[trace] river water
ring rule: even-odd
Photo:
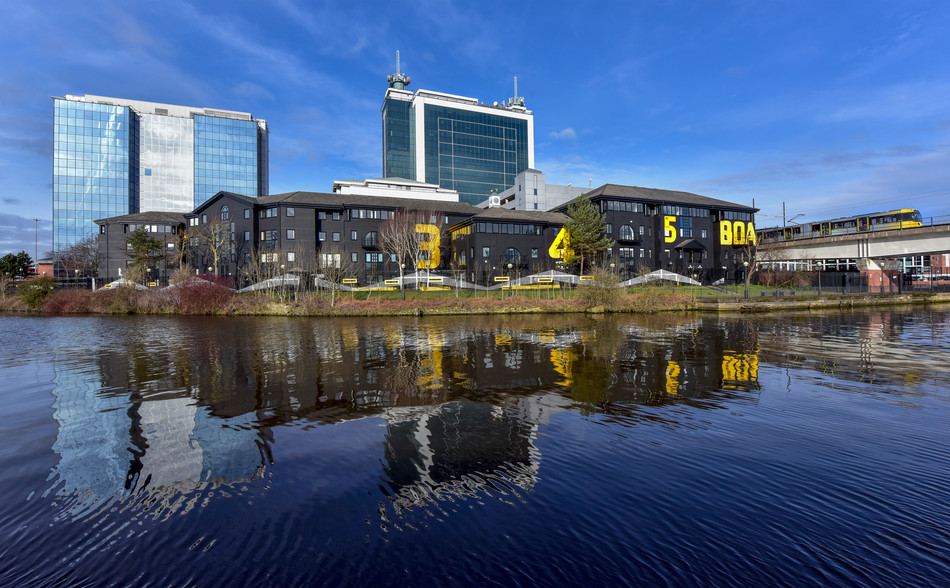
[[[577,316],[381,319],[0,316],[0,388],[4,402],[0,438],[0,586],[450,585],[789,585],[950,586],[950,311],[890,309],[843,313],[780,314],[768,317],[674,316],[593,318]]]

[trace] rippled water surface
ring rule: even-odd
[[[867,312],[724,318],[717,316],[587,318],[572,316],[357,320],[260,318],[36,317],[0,316],[0,388],[5,407],[0,436],[0,586],[434,585],[781,585],[948,586],[950,577],[950,313],[938,310],[876,310]]]

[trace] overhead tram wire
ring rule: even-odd
[[[919,210],[921,207],[915,203],[916,201],[950,195],[950,187],[926,191],[878,199],[874,200],[862,201],[861,205],[887,204],[891,205],[884,208],[915,208]],[[843,216],[848,216],[854,209],[855,205],[851,204],[845,204],[843,205],[816,209],[812,209],[807,213],[809,217],[830,217],[834,211],[844,211]],[[904,206],[890,204],[898,200],[907,199],[916,198],[916,200]],[[776,215],[764,215],[772,217]],[[869,211],[862,210],[861,213]]]

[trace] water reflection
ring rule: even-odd
[[[481,319],[462,320],[148,319],[100,319],[106,327],[81,351],[62,346],[55,357],[54,417],[59,429],[53,449],[59,457],[47,490],[63,518],[76,519],[119,508],[156,521],[207,504],[212,497],[244,492],[265,478],[275,459],[275,433],[283,427],[328,425],[368,418],[384,418],[386,431],[380,450],[379,488],[395,511],[479,494],[507,500],[536,488],[542,456],[535,444],[540,429],[557,413],[573,409],[619,417],[626,427],[651,421],[674,427],[694,424],[680,413],[658,410],[670,404],[710,410],[756,400],[766,384],[759,378],[764,370],[808,370],[842,379],[911,388],[928,373],[947,369],[925,337],[907,340],[903,335],[903,322],[928,319],[882,311],[815,319],[814,315],[763,320],[709,316],[614,317],[503,317],[488,325]],[[946,328],[943,314],[931,323]],[[946,331],[928,335],[946,341]]]

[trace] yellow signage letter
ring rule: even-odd
[[[731,221],[725,220],[720,220],[720,245],[733,245],[733,238],[732,225]]]
[[[665,243],[671,243],[675,241],[677,233],[676,228],[672,225],[676,220],[677,216],[664,216],[664,221]]]

